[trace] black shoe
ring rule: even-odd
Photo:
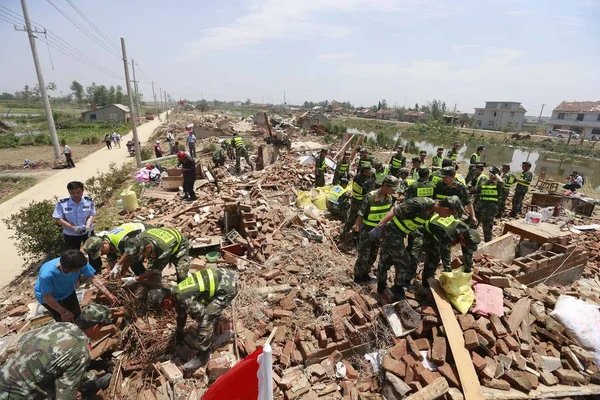
[[[388,286],[384,283],[378,283],[377,288],[377,292],[378,294],[382,294],[385,290],[387,287]]]
[[[397,301],[404,300],[406,299],[404,287],[396,285],[392,285],[391,290],[395,297]]]
[[[422,282],[422,286],[427,289],[431,288],[430,287],[428,280],[429,279],[423,279]]]
[[[366,276],[355,276],[353,280],[354,280],[354,283],[359,284],[363,284],[368,282],[368,277]]]

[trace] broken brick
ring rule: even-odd
[[[443,364],[445,363],[447,348],[446,340],[444,337],[436,336],[433,340],[433,345],[431,351],[430,358],[434,363],[439,364]]]
[[[394,359],[399,360],[405,355],[407,354],[407,344],[405,339],[400,339],[389,351],[390,354]]]
[[[388,356],[384,356],[382,362],[382,368],[387,371],[397,376],[402,378],[406,376],[406,365],[404,362],[396,360]]]
[[[464,332],[465,347],[470,350],[472,350],[476,348],[480,345],[477,333],[475,330],[471,329]]]
[[[338,306],[342,304],[347,303],[350,299],[351,298],[357,294],[352,290],[344,290],[335,297],[335,302]]]

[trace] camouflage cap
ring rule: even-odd
[[[383,180],[382,184],[386,185],[391,188],[395,189],[398,187],[399,181],[395,176],[391,175],[387,175]]]
[[[475,169],[482,169],[486,166],[482,163],[479,163],[475,164]]]
[[[479,145],[477,148],[477,150],[485,150],[485,147],[483,145]]]
[[[456,171],[454,167],[448,166],[447,167],[443,167],[440,171],[440,176],[443,177],[455,176],[456,175]]]
[[[140,239],[136,237],[128,239],[125,243],[124,250],[124,254],[129,256],[133,256],[134,257],[139,255],[142,248],[142,243]]]
[[[85,253],[87,253],[90,259],[94,260],[99,258],[101,254],[101,249],[103,241],[103,238],[99,236],[92,236],[85,241],[83,248]]]
[[[446,200],[448,205],[457,215],[461,215],[464,211],[462,203],[459,198],[455,195],[454,196],[450,196],[445,199]]]
[[[452,166],[455,163],[450,159],[446,158],[444,159],[443,159],[442,163],[442,167]]]
[[[503,164],[502,166],[503,168],[507,168],[510,169],[510,164]]]
[[[410,173],[410,170],[407,168],[400,168],[399,173],[399,175],[407,175],[407,177]]]
[[[460,142],[456,141],[452,144],[455,146],[459,146],[462,144]]]
[[[147,295],[146,302],[146,306],[151,310],[156,310],[160,308],[164,299],[170,295],[170,290],[165,288],[161,288],[159,289],[154,289],[149,291]]]
[[[478,231],[474,229],[468,229],[464,234],[465,239],[466,239],[469,246],[476,249],[477,245],[481,243],[481,237]]]
[[[104,325],[110,324],[112,321],[110,314],[110,308],[100,304],[96,303],[90,303],[84,310],[77,320],[79,324],[84,328],[92,326],[97,324]]]

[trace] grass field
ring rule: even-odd
[[[27,189],[36,183],[36,179],[31,176],[19,176],[15,175],[3,176],[0,175],[0,203],[5,201]]]

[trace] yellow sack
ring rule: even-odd
[[[443,272],[439,279],[439,283],[446,293],[450,302],[457,310],[463,314],[466,314],[473,303],[475,298],[474,292],[472,288],[472,273],[467,273],[463,272],[463,268],[459,268],[450,272]]]
[[[318,209],[322,211],[326,210],[326,206],[327,196],[331,190],[331,186],[324,186],[324,187],[312,189],[310,193],[310,197],[313,203]]]
[[[306,192],[302,191],[298,191],[298,196],[296,202],[296,206],[299,207],[303,207],[308,206],[312,204],[311,198]]]

